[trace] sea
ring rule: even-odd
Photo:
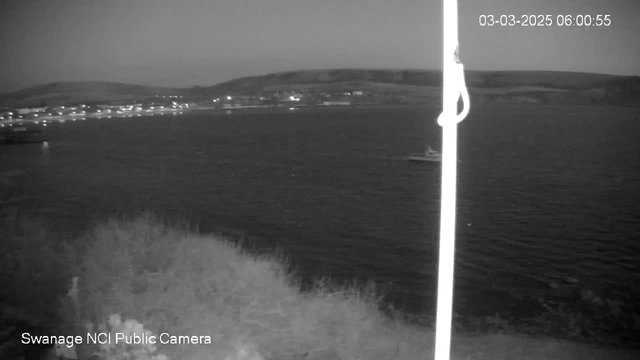
[[[328,277],[342,283],[374,282],[385,289],[384,301],[411,314],[434,313],[435,306],[441,199],[441,166],[437,163],[413,163],[406,160],[409,154],[423,152],[426,146],[442,149],[442,129],[437,123],[438,107],[384,107],[307,109],[276,111],[193,112],[171,115],[93,119],[47,123],[47,143],[0,147],[0,163],[3,170],[23,170],[12,195],[25,198],[20,205],[45,221],[51,231],[79,234],[117,214],[135,214],[149,209],[168,218],[186,218],[204,233],[216,233],[242,240],[256,249],[277,249],[285,254],[301,278],[309,280]],[[454,312],[486,316],[508,311],[527,312],[523,300],[545,295],[554,285],[570,282],[583,288],[638,295],[640,271],[640,108],[612,107],[511,105],[477,106],[458,127],[458,159]]]

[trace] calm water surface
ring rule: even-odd
[[[329,275],[340,278],[393,283],[388,300],[411,311],[432,311],[435,288],[440,195],[440,166],[433,164],[410,164],[401,157],[423,150],[425,142],[440,149],[441,129],[436,125],[437,109],[346,109],[262,114],[201,114],[79,121],[48,125],[49,146],[1,146],[0,159],[3,168],[27,171],[16,191],[29,198],[24,205],[38,211],[56,231],[83,231],[94,220],[102,220],[118,211],[131,214],[148,208],[169,216],[185,215],[199,225],[201,231],[240,231],[259,246],[283,248],[305,276]],[[640,284],[640,271],[637,258],[640,253],[640,140],[640,117],[637,109],[573,107],[507,107],[475,109],[459,128],[459,157],[456,292],[456,308],[466,311],[492,314],[514,301],[514,294],[534,294],[548,288],[547,282],[568,277],[579,279],[584,286],[632,291]]]

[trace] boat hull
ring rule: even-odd
[[[16,128],[11,128],[9,129],[3,129],[0,133],[0,144],[8,145],[11,144],[17,144],[40,143],[46,141],[45,134],[43,130],[38,129]]]
[[[416,156],[409,156],[408,159],[409,161],[422,162],[440,162],[442,161],[441,157],[434,157]]]

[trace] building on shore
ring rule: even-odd
[[[32,108],[19,108],[14,111],[21,115],[24,115],[32,113],[36,113],[45,112],[47,108],[48,107],[36,107]]]

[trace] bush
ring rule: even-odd
[[[249,252],[237,242],[220,236],[202,235],[189,231],[184,221],[165,226],[166,221],[148,213],[133,219],[112,220],[99,224],[90,232],[70,245],[54,246],[44,227],[28,225],[20,216],[6,217],[3,226],[13,235],[9,243],[10,254],[2,258],[3,294],[16,304],[34,298],[26,309],[36,313],[48,313],[58,320],[56,334],[74,335],[96,332],[182,337],[197,336],[196,341],[150,346],[125,346],[114,344],[78,346],[78,358],[96,355],[102,359],[173,359],[262,360],[303,358],[310,353],[323,353],[333,359],[414,359],[431,358],[433,351],[433,330],[408,324],[410,317],[391,310],[386,317],[380,310],[380,290],[370,284],[338,286],[326,279],[316,281],[309,291],[304,291],[282,255]],[[633,359],[624,354],[561,341],[514,335],[523,329],[498,316],[482,319],[486,329],[480,334],[467,334],[454,331],[451,359],[563,359],[578,358],[601,359]],[[548,317],[538,322],[537,335],[545,323],[550,329],[568,318],[550,310],[559,320]],[[21,293],[7,291],[4,285],[17,286]],[[52,304],[61,304],[57,313],[51,312]],[[571,333],[583,324],[575,320]]]

